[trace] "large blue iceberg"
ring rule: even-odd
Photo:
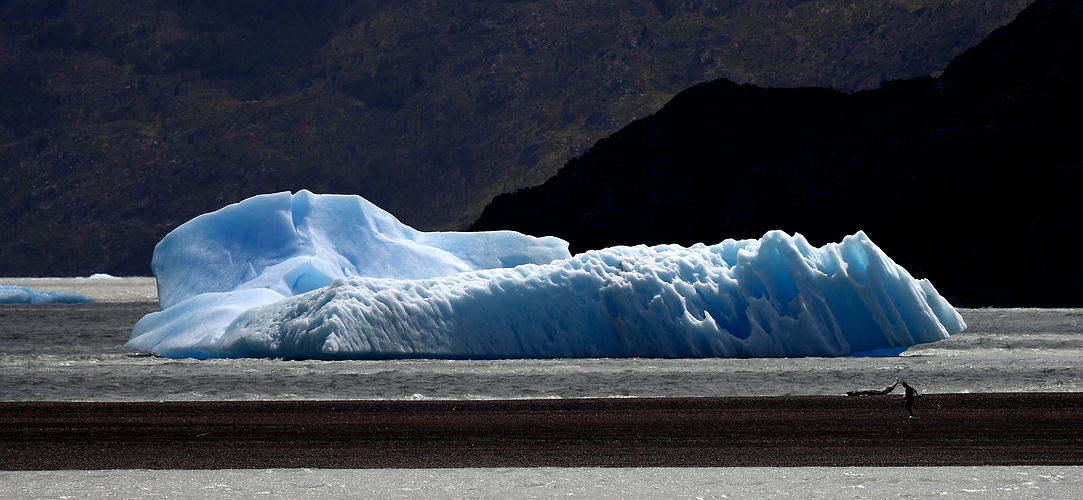
[[[135,327],[125,347],[152,351],[167,357],[258,357],[340,359],[403,358],[704,357],[783,357],[897,353],[912,345],[940,340],[966,329],[961,317],[927,280],[915,280],[861,233],[815,249],[801,236],[772,230],[759,240],[727,240],[717,245],[616,247],[570,256],[565,241],[504,231],[483,233],[421,232],[405,226],[388,213],[357,196],[317,195],[303,191],[258,196],[189,221],[169,234],[155,249],[152,267],[158,282],[161,311],[147,315]]]

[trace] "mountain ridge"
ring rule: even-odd
[[[799,3],[787,0],[623,0],[611,2],[548,2],[319,0],[302,4],[285,0],[217,2],[205,0],[0,0],[0,186],[7,196],[0,203],[0,275],[146,275],[153,246],[171,229],[195,216],[259,193],[301,189],[362,195],[419,229],[462,229],[472,222],[494,195],[543,182],[566,161],[634,119],[652,113],[677,92],[697,82],[724,76],[737,81],[787,86],[819,84],[851,90],[875,86],[879,81],[940,71],[950,59],[1022,10],[1026,0],[817,0]]]
[[[928,278],[956,306],[1078,306],[1083,303],[1083,268],[1077,261],[1083,242],[1072,233],[1083,225],[1083,203],[1076,200],[1083,185],[1083,102],[1080,39],[1083,32],[1083,9],[1079,0],[1039,0],[1022,12],[1018,18],[951,62],[941,76],[886,82],[878,89],[846,94],[828,89],[770,89],[719,80],[701,84],[682,92],[656,113],[603,140],[542,185],[495,198],[471,229],[514,229],[530,234],[550,234],[570,240],[573,252],[619,244],[694,243],[758,237],[771,228],[802,233],[818,246],[862,229],[891,256],[915,275]]]

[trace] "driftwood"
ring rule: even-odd
[[[848,396],[861,396],[884,395],[891,393],[899,383],[899,379],[896,378],[893,383],[882,389],[873,389],[849,391],[847,393]]]

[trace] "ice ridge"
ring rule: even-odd
[[[915,280],[860,232],[816,249],[801,236],[773,230],[757,240],[727,240],[716,245],[615,247],[569,256],[563,240],[510,233],[420,233],[359,197],[318,195],[303,192],[259,196],[192,220],[168,235],[155,249],[154,264],[163,310],[146,316],[136,326],[126,347],[152,351],[167,357],[257,357],[339,359],[407,358],[704,357],[783,357],[897,353],[914,344],[937,341],[966,328],[962,318],[927,280]]]

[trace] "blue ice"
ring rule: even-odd
[[[0,285],[0,304],[45,304],[50,303],[65,304],[88,303],[94,302],[92,298],[76,293],[60,291],[40,291],[20,286],[10,285]]]
[[[167,235],[155,249],[152,266],[158,283],[161,311],[147,315],[136,325],[126,346],[176,358],[253,357],[337,359],[418,358],[472,359],[584,357],[784,357],[898,353],[910,346],[940,340],[966,329],[961,317],[927,280],[915,280],[860,232],[816,249],[801,236],[772,230],[759,239],[727,240],[715,245],[613,247],[570,256],[565,241],[553,237],[537,238],[507,231],[483,233],[419,232],[362,198],[343,195],[318,195],[302,191],[258,196],[193,219]]]

